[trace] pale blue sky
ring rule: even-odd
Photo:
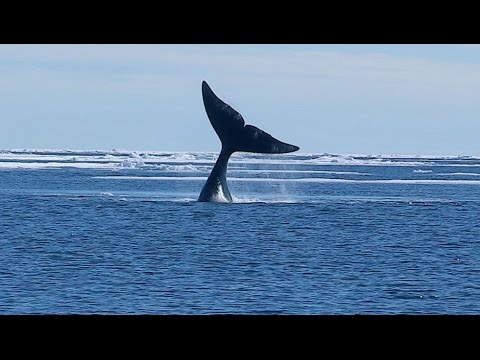
[[[0,149],[42,148],[47,149],[108,149],[175,151],[219,151],[220,143],[206,116],[201,97],[201,81],[206,80],[217,95],[240,112],[248,123],[259,127],[281,140],[300,146],[301,153],[447,155],[480,155],[480,45],[285,45],[0,45]]]

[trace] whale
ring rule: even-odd
[[[214,166],[198,198],[199,202],[233,203],[232,197],[228,188],[226,178],[228,162],[231,155],[235,152],[247,152],[269,154],[277,154],[293,152],[299,150],[298,146],[289,144],[281,141],[275,138],[268,133],[252,125],[246,124],[241,114],[220,99],[212,90],[205,80],[202,83],[202,94],[205,111],[212,126],[221,141],[221,150]]]

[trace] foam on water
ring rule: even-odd
[[[177,198],[170,200],[173,201],[183,203],[188,203],[197,202],[197,199],[195,198],[190,198],[186,197],[188,198]]]

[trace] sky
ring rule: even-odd
[[[220,98],[241,113],[247,124],[255,125],[282,141],[300,146],[299,153],[439,155],[480,155],[480,45],[472,44],[441,45],[419,44],[414,45],[254,44],[165,44],[151,45],[63,44],[27,45],[1,44],[0,52],[0,149],[53,149],[167,151],[220,151],[220,142],[209,122],[202,101],[201,84],[204,79]]]

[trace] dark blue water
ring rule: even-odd
[[[377,166],[355,162],[342,164],[312,163],[299,156],[290,162],[233,162],[229,169],[230,189],[238,202],[231,204],[199,203],[195,201],[212,164],[185,160],[163,164],[160,160],[134,168],[81,168],[63,166],[28,168],[4,165],[0,173],[0,314],[211,314],[215,313],[254,314],[478,314],[480,310],[480,175],[480,161],[459,158],[454,161],[438,159],[409,165],[402,158]]]

